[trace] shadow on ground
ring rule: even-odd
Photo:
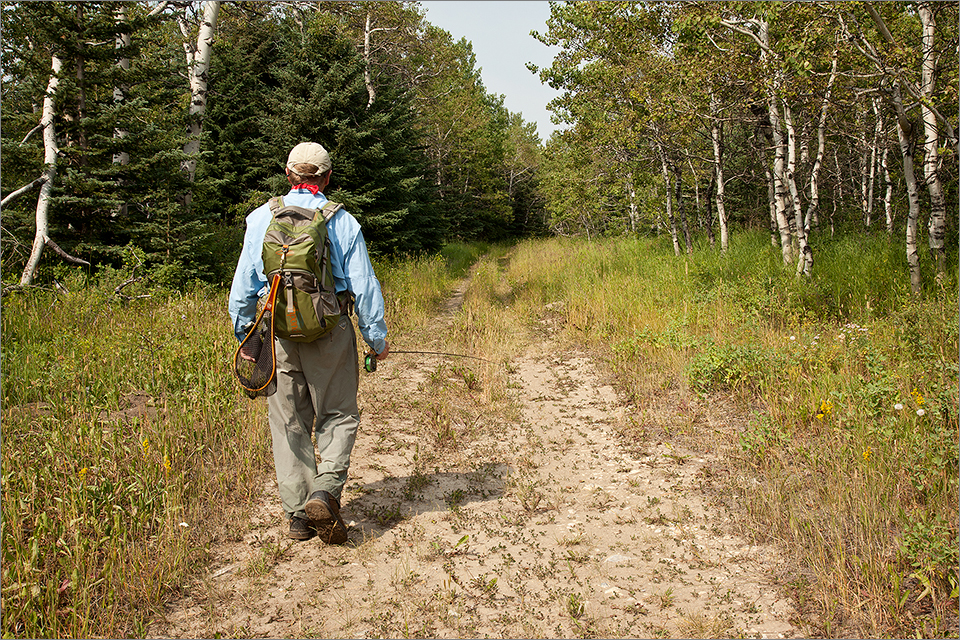
[[[341,515],[348,526],[350,539],[367,541],[378,538],[401,522],[426,513],[453,512],[471,503],[497,500],[503,496],[506,479],[513,471],[511,466],[490,464],[469,472],[441,472],[387,477],[375,482],[366,483],[358,482],[348,483],[343,495]]]

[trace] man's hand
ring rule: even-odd
[[[383,360],[387,358],[389,353],[389,342],[385,340],[385,346],[382,352],[376,355],[377,360],[379,361]]]
[[[245,345],[241,345],[239,352],[241,359],[251,362],[257,362],[254,356],[247,351],[250,349],[249,345],[243,344]]]

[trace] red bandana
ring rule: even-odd
[[[295,190],[298,189],[305,189],[311,192],[315,196],[320,193],[320,189],[318,185],[314,185],[303,183],[291,187]]]

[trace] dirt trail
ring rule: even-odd
[[[351,541],[340,548],[288,540],[273,477],[265,482],[262,502],[242,539],[214,548],[208,577],[185,588],[186,593],[149,632],[150,637],[797,637],[803,632],[790,622],[796,614],[770,579],[779,559],[771,548],[753,546],[728,531],[729,516],[702,488],[714,458],[666,442],[630,443],[617,436],[617,425],[636,418],[599,374],[587,354],[557,349],[549,324],[511,365],[509,386],[519,410],[508,419],[483,411],[457,411],[434,400],[436,386],[464,383],[464,374],[446,364],[396,356],[382,363],[377,375],[365,377],[361,391],[364,419],[342,505]],[[428,455],[423,415],[436,417],[436,430],[451,422],[461,428],[446,448]]]

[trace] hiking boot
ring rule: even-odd
[[[313,493],[304,506],[304,510],[311,524],[322,541],[328,544],[342,544],[348,540],[346,527],[339,514],[339,501],[328,492],[320,490]]]
[[[310,522],[299,517],[293,516],[290,521],[288,536],[289,538],[302,541],[311,539],[317,532]]]

